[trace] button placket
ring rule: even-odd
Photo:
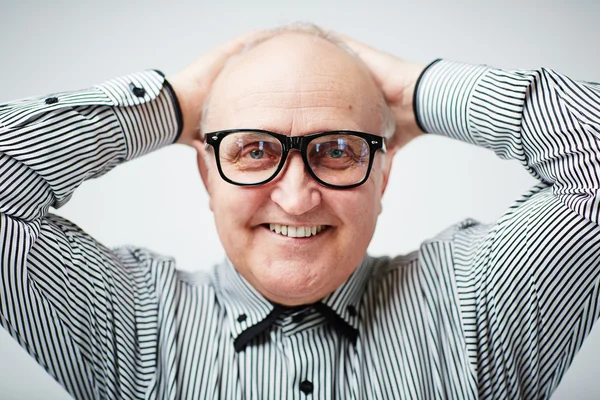
[[[321,339],[316,339],[316,335],[309,332],[303,332],[301,333],[283,337],[284,347],[284,353],[287,360],[288,374],[291,377],[289,390],[296,393],[287,397],[296,398],[299,394],[301,398],[311,398],[315,396],[321,396],[321,391],[326,389],[318,387],[321,377],[311,375],[317,371],[322,371],[325,365],[329,366],[335,364],[330,358],[331,354],[327,351],[323,352],[317,350],[317,342]]]

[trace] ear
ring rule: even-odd
[[[391,172],[391,168],[393,163],[393,160],[398,149],[398,147],[391,147],[387,149],[382,167],[383,176],[383,180],[381,190],[381,195],[382,197],[388,185],[389,177]]]
[[[198,169],[205,187],[209,195],[209,197],[211,193],[210,182],[208,174],[208,169],[206,161],[208,156],[206,147],[204,142],[196,139],[192,140],[192,146],[196,150],[197,154],[197,163]]]

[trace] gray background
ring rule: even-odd
[[[156,67],[170,75],[210,48],[248,29],[266,28],[295,21],[310,21],[342,32],[401,57],[424,62],[440,57],[507,68],[551,67],[578,79],[600,81],[599,32],[600,2],[591,1],[533,2],[517,1],[366,1],[362,2],[305,0],[293,3],[271,0],[212,2],[43,1],[0,2],[0,101],[82,88],[125,73]],[[86,183],[59,213],[77,222],[80,226],[107,245],[134,244],[175,256],[182,270],[205,269],[222,259],[223,255],[208,207],[208,201],[196,170],[193,150],[173,145],[116,169],[101,179]],[[396,157],[392,178],[370,252],[378,255],[410,252],[424,240],[467,216],[491,223],[535,181],[515,162],[500,161],[487,151],[439,137],[425,137],[412,143]],[[69,396],[0,328],[0,399],[65,399]],[[595,328],[555,395],[555,399],[600,399],[600,328]]]

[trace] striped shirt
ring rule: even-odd
[[[366,256],[350,278],[317,306],[283,310],[273,318],[274,307],[243,279],[227,260],[207,273],[178,272],[174,260],[141,248],[108,249],[67,220],[49,212],[50,207],[61,207],[84,180],[102,175],[115,166],[173,142],[181,128],[181,115],[175,94],[161,74],[153,71],[129,75],[86,90],[0,104],[0,324],[76,399],[324,399],[549,398],[600,314],[600,85],[577,82],[548,69],[512,72],[439,60],[423,72],[415,93],[416,114],[424,130],[492,149],[499,157],[519,160],[540,182],[515,202],[497,222],[488,226],[469,219],[451,227],[409,255],[378,258]],[[236,340],[252,331],[244,346],[236,346]],[[357,331],[356,341],[343,332]]]

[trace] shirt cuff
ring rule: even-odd
[[[467,64],[444,60],[436,60],[427,67],[420,76],[415,89],[414,107],[416,120],[423,131],[453,137],[475,144],[475,140],[469,133],[469,106],[476,86],[480,79],[489,68],[485,66]]]
[[[141,72],[116,78],[95,87],[100,90],[109,98],[116,116],[122,129],[126,147],[126,160],[130,160],[177,141],[182,129],[182,117],[180,107],[174,91],[161,72],[152,70]]]

